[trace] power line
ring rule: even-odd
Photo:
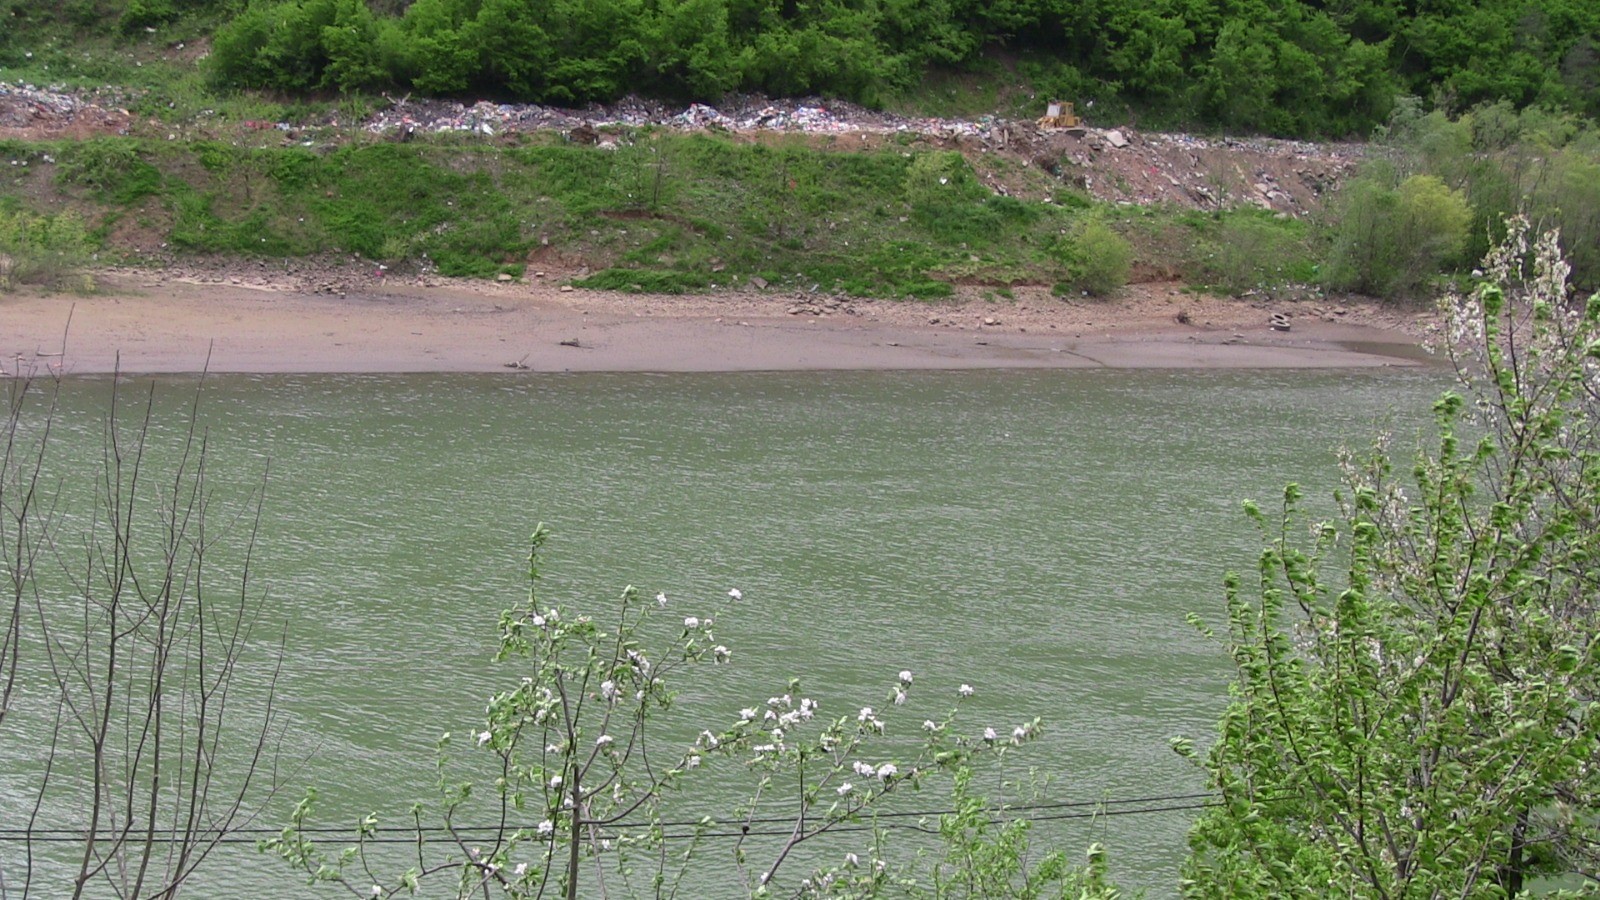
[[[988,808],[989,822],[1014,821],[1045,822],[1198,810],[1218,805],[1215,796],[1207,792],[1147,797],[1046,801]],[[777,816],[707,822],[703,819],[660,822],[618,822],[602,827],[602,837],[641,828],[671,829],[704,826],[707,830],[662,834],[665,840],[738,837],[786,836],[792,833],[794,817]],[[529,826],[474,825],[470,826],[384,826],[370,829],[364,844],[409,844],[447,840],[488,840],[518,830],[534,830]],[[264,836],[283,834],[284,828],[251,827],[232,829],[199,829],[185,833],[150,834],[142,830],[98,832],[96,841],[112,841],[119,838],[165,844],[194,840],[227,844],[254,844]],[[869,831],[879,827],[930,832],[936,831],[920,824],[892,821],[880,826],[878,820],[930,819],[957,813],[952,809],[870,812],[862,817],[874,819],[874,825],[841,820],[828,831],[838,833]],[[0,842],[73,843],[85,841],[90,835],[83,830],[63,828],[0,828]],[[305,835],[353,835],[351,826],[302,828],[296,832]],[[790,826],[782,829],[765,828],[772,825]],[[1018,815],[1014,813],[1043,813],[1038,815]]]

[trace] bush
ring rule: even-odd
[[[1066,281],[1073,289],[1098,297],[1111,296],[1128,282],[1133,256],[1132,246],[1125,238],[1105,223],[1097,219],[1082,221],[1074,230],[1069,241],[1057,245],[1057,257],[1066,267],[1068,274]]]
[[[20,209],[0,207],[0,291],[8,291],[23,283],[55,288],[68,286],[89,287],[92,283],[76,272],[88,260],[93,247],[85,225],[79,217],[69,212],[52,215],[39,215]]]
[[[1389,299],[1415,297],[1459,258],[1466,245],[1472,212],[1464,196],[1433,175],[1412,175],[1393,188],[1391,170],[1381,167],[1353,179],[1342,192],[1329,265],[1329,285],[1335,289],[1355,291]]]
[[[129,0],[119,22],[120,28],[125,32],[132,33],[140,30],[165,24],[173,20],[177,13],[170,0]]]

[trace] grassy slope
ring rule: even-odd
[[[1192,272],[1209,235],[1245,220],[1304,255],[1300,225],[1241,212],[1224,216],[1097,206],[1044,172],[991,153],[977,157],[981,172],[959,154],[909,139],[872,150],[833,150],[829,138],[776,138],[759,144],[722,136],[639,130],[616,133],[614,149],[573,146],[551,133],[498,144],[451,136],[400,143],[363,134],[340,146],[247,148],[219,141],[106,138],[78,142],[0,143],[0,164],[13,160],[0,183],[0,211],[69,209],[84,222],[94,250],[172,249],[180,252],[275,258],[333,253],[478,277],[535,268],[596,270],[588,285],[625,290],[700,290],[759,277],[769,282],[876,296],[942,296],[956,283],[1008,286],[1021,283],[1095,287],[1107,256],[1131,250],[1145,272]],[[1052,197],[1049,203],[996,195],[984,183],[1011,183],[1021,196]]]
[[[964,158],[911,137],[874,149],[840,149],[832,137],[777,137],[757,143],[730,137],[641,130],[615,132],[612,150],[567,145],[553,133],[496,143],[446,136],[399,144],[359,132],[307,132],[314,146],[267,146],[238,127],[244,121],[358,120],[382,100],[358,97],[303,99],[213,94],[196,62],[204,50],[205,23],[181,23],[146,38],[78,40],[73,33],[35,35],[36,53],[20,68],[0,69],[0,80],[118,88],[147,136],[74,142],[0,142],[0,249],[15,259],[53,254],[34,280],[47,280],[62,260],[95,252],[125,257],[141,249],[271,258],[336,253],[461,275],[487,276],[534,267],[594,271],[590,285],[627,290],[700,290],[759,277],[769,282],[880,296],[940,296],[957,284],[1058,284],[1066,289],[1104,283],[1107,247],[1102,223],[1131,242],[1136,271],[1247,285],[1306,272],[1304,228],[1243,212],[1222,217],[1098,206],[1049,174],[994,153]],[[1276,272],[1249,270],[1222,277],[1206,263],[1229,220],[1249,220],[1296,264]],[[931,83],[925,92],[901,99],[907,111],[970,112],[1003,93],[1014,101],[1026,94],[1000,77]],[[984,184],[1008,184],[1016,197],[1053,198],[1051,203],[997,196]]]

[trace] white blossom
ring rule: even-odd
[[[740,711],[740,724],[747,724],[755,720],[759,713],[758,708],[745,708]]]
[[[542,836],[548,836],[553,833],[554,825],[551,820],[545,819],[540,822],[537,827],[538,834]]]
[[[601,747],[607,746],[613,743],[613,736],[606,734],[601,734],[596,740],[596,746]]]
[[[655,599],[659,607],[664,608],[667,604],[667,595],[663,592],[658,592]]]
[[[523,876],[527,870],[527,863],[524,862],[517,864],[512,873],[517,876]]]
[[[742,592],[737,588],[733,588],[728,591],[728,597],[734,600],[741,600],[743,596]]]
[[[973,695],[974,689],[968,684],[962,683],[957,690],[960,697],[969,697]]]
[[[913,683],[913,675],[911,671],[907,670],[901,670],[898,674],[898,679],[902,685],[909,685]]]
[[[847,781],[836,788],[836,793],[840,796],[848,795],[855,787]]]
[[[990,727],[986,727],[984,730],[984,741],[993,742],[997,740],[997,734],[994,728]]]
[[[875,767],[870,764],[858,760],[853,765],[853,770],[856,775],[869,778],[875,777],[877,773]]]
[[[940,726],[932,720],[925,720],[922,724],[923,731],[934,732],[940,730]]]
[[[491,739],[492,735],[490,731],[484,730],[477,735],[477,742],[480,747]]]
[[[731,655],[731,651],[726,646],[718,645],[712,649],[715,663],[720,663],[727,662]]]
[[[553,790],[559,789],[563,785],[563,780],[562,776],[558,774],[559,775],[553,775],[549,780],[549,788]]]
[[[691,630],[698,629],[700,625],[700,620],[696,617],[691,616],[685,618],[683,622],[685,628]]]
[[[898,774],[898,768],[892,763],[885,763],[877,768],[877,776],[882,780],[887,781]]]
[[[846,853],[845,860],[846,865],[853,868],[859,866],[859,859],[856,853]]]
[[[864,723],[876,716],[872,707],[863,707],[858,714],[858,722]]]
[[[896,689],[893,701],[896,706],[902,705],[906,702],[907,696],[906,692],[902,689]]]

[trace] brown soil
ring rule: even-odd
[[[1024,288],[1008,301],[967,297],[939,303],[869,300],[753,292],[698,296],[625,295],[566,289],[534,279],[533,284],[400,280],[350,273],[285,276],[244,269],[231,272],[101,272],[99,293],[87,296],[17,294],[0,297],[0,362],[9,374],[131,372],[700,371],[1015,368],[1238,368],[1415,366],[1427,363],[1417,344],[1431,316],[1400,313],[1361,302],[1281,303],[1235,301],[1183,293],[1176,285],[1139,285],[1117,302],[1067,301]],[[1291,330],[1273,330],[1272,314],[1287,316]]]

